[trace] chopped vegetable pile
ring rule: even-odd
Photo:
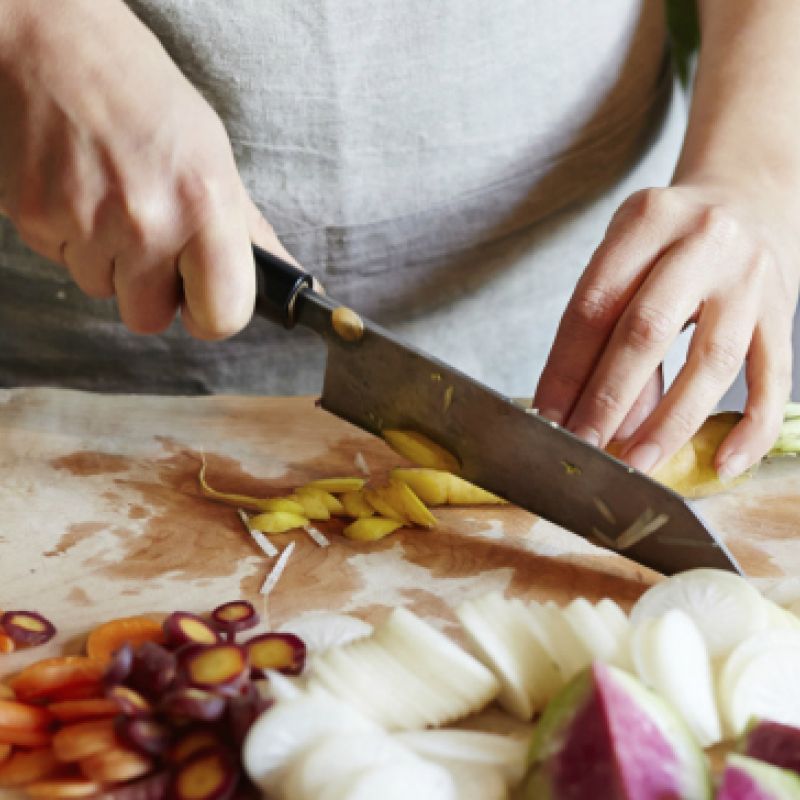
[[[294,633],[259,633],[239,643],[236,635],[259,624],[258,616],[250,602],[236,601],[217,607],[207,619],[189,612],[173,612],[161,623],[144,616],[117,619],[95,628],[87,639],[86,656],[65,656],[37,661],[0,686],[0,787],[15,787],[33,798],[101,797],[111,800],[159,800],[163,798],[206,800],[259,796],[241,769],[239,750],[250,725],[271,702],[264,692],[265,676],[274,669],[294,676],[304,669],[306,645]],[[3,629],[23,644],[38,643],[56,630],[47,620],[32,612],[11,612],[3,615]]]

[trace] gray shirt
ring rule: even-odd
[[[616,205],[629,190],[668,181],[685,117],[673,90],[662,4],[654,0],[510,0],[498,5],[475,0],[268,0],[128,0],[131,6],[224,119],[246,185],[288,248],[337,297],[508,394],[530,392],[569,292]],[[113,303],[84,299],[62,270],[25,250],[6,221],[0,219],[0,385],[55,384],[114,391],[295,393],[318,391],[324,354],[317,341],[300,331],[287,334],[259,320],[227,343],[193,342],[177,323],[161,337],[137,337],[120,326]]]

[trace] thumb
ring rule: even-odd
[[[209,218],[203,226],[186,244],[178,258],[178,270],[183,280],[184,300],[181,315],[185,327],[195,337],[208,340],[221,339],[234,335],[246,326],[252,316],[255,299],[255,275],[249,228],[245,209],[238,205],[228,213],[219,213]]]

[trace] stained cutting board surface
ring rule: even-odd
[[[591,599],[609,595],[628,607],[656,575],[518,509],[509,507],[436,510],[441,523],[435,531],[404,530],[378,543],[355,543],[340,536],[341,522],[319,523],[332,545],[321,549],[302,532],[272,537],[279,549],[295,540],[296,548],[275,591],[264,604],[258,591],[272,564],[251,541],[234,509],[201,497],[197,482],[201,452],[207,457],[209,481],[218,489],[262,496],[284,493],[314,478],[357,474],[356,455],[361,453],[375,481],[402,460],[376,439],[316,408],[312,398],[167,398],[93,395],[68,391],[36,389],[0,391],[0,608],[34,608],[58,624],[60,636],[47,647],[0,658],[0,676],[28,661],[66,650],[78,652],[90,626],[112,617],[177,609],[204,611],[226,600],[243,597],[258,603],[272,626],[313,610],[350,612],[374,621],[398,604],[411,608],[446,630],[456,631],[450,608],[465,599],[494,589],[524,598],[566,601],[581,594]],[[766,465],[752,482],[701,504],[701,513],[719,530],[750,573],[765,581],[800,572],[800,545],[796,540],[800,510],[800,470],[786,463]]]

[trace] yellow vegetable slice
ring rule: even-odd
[[[733,480],[720,481],[713,462],[718,448],[724,439],[741,418],[737,412],[722,412],[708,417],[701,427],[691,440],[685,444],[667,461],[652,474],[653,478],[687,498],[700,498],[723,491],[749,478],[753,470],[747,472]],[[615,456],[620,452],[625,443],[614,443],[607,449]]]
[[[284,511],[301,514],[303,513],[303,506],[286,498],[259,498],[232,493],[220,492],[209,485],[206,480],[206,462],[203,458],[198,478],[202,493],[205,497],[238,507],[242,507],[253,510],[266,511]]]
[[[304,514],[308,519],[317,521],[330,519],[330,512],[326,505],[320,497],[313,493],[296,493],[289,498],[293,500],[301,505]]]
[[[294,529],[304,527],[309,524],[309,520],[305,516],[283,511],[269,511],[250,517],[248,522],[249,526],[252,530],[257,530],[269,534],[276,534],[285,532]]]
[[[375,541],[381,539],[402,527],[403,523],[397,520],[380,517],[371,517],[373,518],[359,519],[344,528],[343,533],[349,539],[360,541]]]
[[[341,494],[351,492],[356,492],[362,489],[365,484],[365,479],[358,477],[332,477],[334,478],[317,479],[306,484],[304,488],[313,488],[320,489],[333,494]]]
[[[439,470],[424,468],[394,468],[391,476],[407,484],[425,504],[432,506],[447,505],[489,505],[506,504],[507,501],[453,474]]]
[[[436,526],[437,520],[408,484],[393,478],[386,488],[386,495],[394,506],[399,509],[405,518],[416,524],[429,529]]]
[[[422,434],[415,431],[392,429],[387,429],[382,432],[383,437],[393,450],[419,466],[443,470],[450,472],[457,472],[461,469],[458,460],[449,452]]]
[[[340,496],[340,500],[343,506],[345,515],[352,517],[356,519],[369,518],[375,514],[374,508],[367,502],[362,491],[354,491],[352,492],[346,492]]]
[[[364,497],[368,504],[379,514],[383,517],[394,520],[400,523],[407,523],[408,521],[400,509],[395,507],[391,498],[386,496],[386,487],[381,487],[377,488],[364,488],[363,493]]]
[[[330,514],[341,514],[344,510],[342,504],[334,495],[327,491],[322,489],[306,485],[295,490],[295,494],[301,499],[306,496],[317,498],[325,507]]]

